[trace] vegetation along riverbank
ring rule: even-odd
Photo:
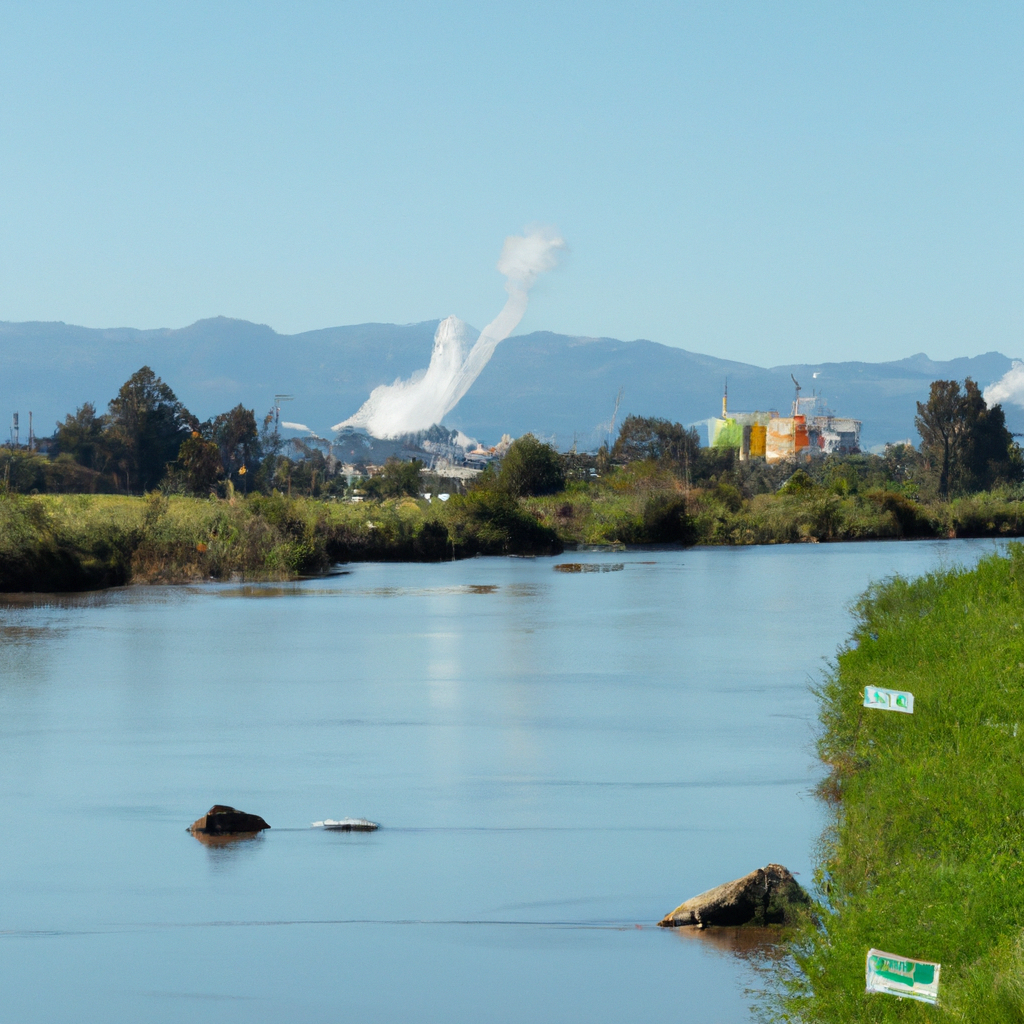
[[[816,924],[806,926],[794,947],[799,969],[770,1019],[838,1024],[898,1021],[1020,1022],[1024,1017],[1024,744],[1024,545],[1012,544],[1006,556],[991,555],[971,571],[953,569],[910,581],[894,579],[877,586],[860,602],[855,632],[820,691],[822,732],[818,750],[829,771],[820,792],[832,807],[832,823],[822,840],[817,883],[828,905],[819,906]],[[865,958],[870,948],[942,964],[938,1006],[929,1006],[865,992]],[[915,697],[912,715],[863,708],[865,686],[911,691]]]
[[[762,459],[741,460],[736,449],[701,447],[696,430],[658,418],[626,416],[614,444],[594,453],[560,452],[528,433],[503,447],[501,458],[472,479],[430,471],[418,459],[389,458],[384,465],[359,465],[344,473],[328,441],[284,443],[271,413],[261,423],[242,405],[200,424],[147,366],[125,383],[102,416],[88,403],[66,418],[40,449],[0,447],[0,590],[76,590],[124,583],[228,578],[238,573],[269,579],[320,572],[336,562],[359,560],[441,560],[481,554],[552,555],[574,545],[756,544],[892,538],[1024,535],[1024,461],[997,404],[989,410],[973,382],[936,381],[929,402],[918,405],[921,445],[889,445],[882,454],[831,455],[770,464]]]

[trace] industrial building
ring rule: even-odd
[[[835,415],[825,408],[820,396],[800,397],[801,388],[794,378],[796,392],[790,416],[781,417],[777,411],[740,413],[729,413],[727,406],[727,387],[723,395],[721,418],[712,418],[709,422],[709,443],[712,448],[737,449],[740,461],[763,457],[768,463],[807,459],[832,454],[854,454],[860,452],[861,421]]]

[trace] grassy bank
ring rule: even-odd
[[[1024,504],[1014,492],[984,493],[947,502],[914,500],[899,491],[876,490],[846,495],[797,476],[779,491],[746,496],[729,483],[707,488],[686,488],[676,475],[656,464],[639,462],[593,482],[573,481],[557,494],[517,499],[493,487],[481,487],[442,503],[404,497],[358,504],[276,494],[204,499],[156,492],[144,497],[89,494],[0,495],[0,590],[76,590],[135,582],[227,578],[240,573],[267,579],[324,571],[331,563],[358,560],[435,561],[481,554],[554,554],[576,545],[655,544],[759,544],[918,537],[1013,536],[1024,534]]]
[[[436,561],[480,554],[556,554],[563,549],[558,537],[507,497],[491,494],[455,496],[444,505],[405,498],[381,503],[351,504],[275,496],[236,497],[233,501],[153,494],[149,496],[76,495],[0,496],[0,591],[82,590],[133,582],[173,582],[229,578],[238,574],[271,579],[323,571],[333,563],[360,560]]]
[[[689,543],[735,545],[933,537],[1024,536],[1024,502],[1018,490],[984,492],[947,501],[916,500],[897,490],[875,489],[853,494],[822,486],[801,475],[778,491],[748,496],[729,483],[706,488],[688,488],[669,472],[640,464],[593,483],[570,483],[562,493],[527,499],[524,506],[568,544],[645,543],[680,541]]]
[[[796,948],[802,973],[775,1019],[844,1024],[855,1021],[1018,1022],[1024,1019],[1024,717],[1024,546],[1012,545],[1008,557],[990,556],[973,571],[952,570],[909,582],[895,579],[876,588],[861,602],[855,635],[820,692],[823,733],[818,751],[830,771],[821,791],[834,807],[834,823],[822,842],[819,882],[829,905],[821,908],[819,927],[806,930]],[[942,964],[939,1007],[864,992],[865,957],[869,947]],[[910,690],[916,698],[913,716],[862,708],[863,692],[867,685]]]

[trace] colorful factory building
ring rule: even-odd
[[[860,420],[836,416],[825,410],[819,397],[800,398],[800,386],[794,379],[796,393],[790,417],[781,417],[777,411],[742,413],[729,413],[727,407],[727,388],[723,397],[722,416],[708,421],[710,447],[738,449],[740,462],[762,457],[769,463],[805,459],[831,454],[852,454],[860,452]]]

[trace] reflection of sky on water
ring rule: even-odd
[[[658,930],[652,923],[689,896],[775,860],[809,878],[822,811],[811,798],[814,706],[806,688],[849,629],[848,604],[870,580],[992,550],[992,542],[919,542],[573,555],[579,564],[623,564],[622,572],[555,572],[552,559],[483,559],[428,565],[352,565],[344,575],[287,584],[133,588],[94,596],[13,598],[0,605],[0,814],[19,825],[0,876],[0,984],[10,1019],[48,1022],[75,1007],[75,1021],[177,1021],[186,999],[215,1000],[218,1021],[252,1020],[257,996],[259,1019],[336,1020],[331,993],[346,992],[346,1009],[378,1020],[494,1020],[622,1021],[678,1013],[680,990],[694,1020],[745,1021],[749,978],[721,933]],[[214,802],[261,814],[276,827],[249,841],[202,847],[184,828]],[[377,833],[321,833],[309,821],[362,815],[383,824]]]

